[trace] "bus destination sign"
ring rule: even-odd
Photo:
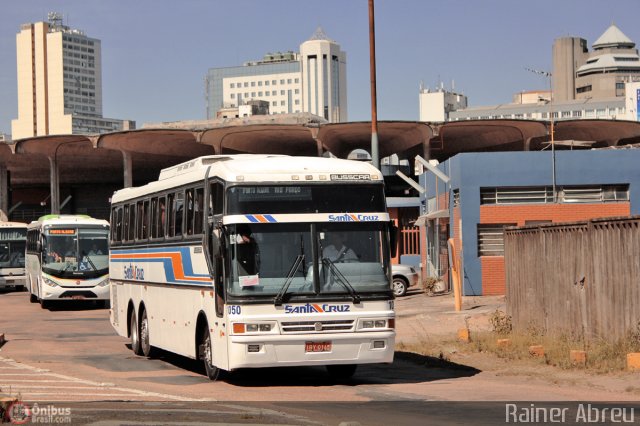
[[[71,235],[75,234],[75,229],[51,229],[47,232],[51,235]]]

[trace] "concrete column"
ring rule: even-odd
[[[50,184],[51,214],[60,214],[59,199],[59,175],[57,159],[54,157],[48,157],[50,164]]]
[[[133,181],[132,170],[132,160],[131,153],[127,151],[121,151],[123,156],[124,181],[124,188],[128,188],[133,186],[132,179]]]
[[[8,218],[9,204],[8,196],[9,180],[9,174],[6,165],[0,165],[0,217],[4,218]]]

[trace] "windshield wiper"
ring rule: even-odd
[[[303,265],[305,256],[301,254],[296,257],[283,284],[281,289],[276,296],[274,300],[274,306],[281,306],[283,302],[283,299],[295,275],[301,264]]]
[[[323,263],[332,273],[337,282],[339,283],[348,291],[352,298],[354,304],[360,304],[360,297],[356,291],[343,274],[342,274],[331,260],[327,258],[322,259]]]
[[[93,262],[92,261],[90,257],[90,255],[86,255],[84,256],[90,265],[93,269],[95,271],[97,271],[97,269]]]

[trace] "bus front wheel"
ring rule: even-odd
[[[136,316],[135,311],[132,311],[130,319],[130,325],[131,347],[132,351],[137,355],[142,355],[142,351],[139,336],[139,329]]]
[[[220,376],[221,370],[212,363],[212,348],[211,337],[210,332],[208,326],[204,329],[201,341],[200,354],[201,359],[203,360],[207,377],[212,381],[216,381]]]
[[[30,293],[29,301],[32,303],[37,303],[38,301],[38,299],[36,295],[32,293]]]

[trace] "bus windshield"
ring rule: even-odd
[[[90,278],[100,276],[108,273],[108,237],[109,231],[105,229],[75,228],[67,229],[49,229],[44,236],[42,259],[42,268],[44,272],[60,277],[79,277]]]
[[[26,241],[2,241],[0,244],[0,268],[25,268],[25,251]]]
[[[299,296],[308,298],[317,297],[326,297],[331,294],[353,296],[354,292],[358,295],[389,292],[390,285],[387,275],[389,265],[388,250],[386,241],[387,224],[383,222],[323,223],[241,224],[229,226],[229,240],[230,278],[228,284],[229,297],[274,297],[282,292],[288,298]],[[317,265],[318,275],[314,277],[314,261]]]

